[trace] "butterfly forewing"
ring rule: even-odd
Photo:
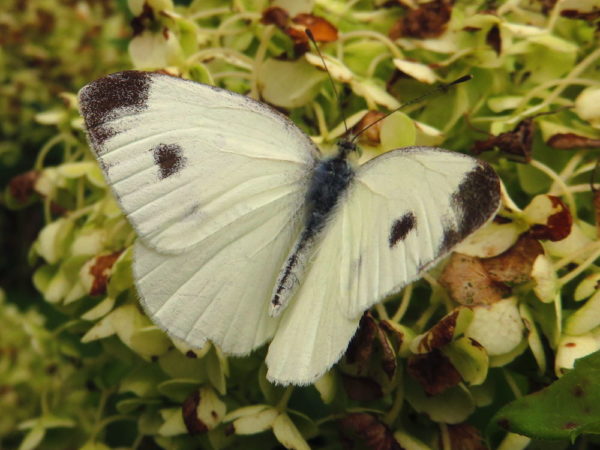
[[[149,246],[163,252],[177,253],[192,247],[214,233],[236,222],[255,209],[268,208],[270,203],[286,196],[288,192],[302,190],[318,157],[318,151],[310,139],[281,114],[263,104],[225,90],[161,74],[131,71],[114,74],[98,80],[83,88],[80,93],[80,102],[89,137],[106,177],[121,205],[142,240]]]
[[[340,308],[347,317],[353,317],[417,278],[422,271],[494,216],[500,205],[500,185],[498,177],[487,164],[461,154],[440,149],[425,147],[412,147],[389,152],[368,162],[358,169],[352,191],[340,205],[335,221],[329,232],[343,241],[342,265],[339,278]]]
[[[277,322],[268,315],[269,297],[284,260],[299,232],[304,215],[304,198],[318,151],[310,139],[286,118],[267,106],[231,92],[165,75],[132,71],[114,74],[96,81],[81,90],[79,98],[90,141],[106,177],[122,208],[140,237],[135,248],[134,273],[142,304],[150,317],[169,333],[193,346],[200,346],[209,338],[228,353],[244,355],[273,336]]]

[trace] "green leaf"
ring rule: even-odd
[[[298,429],[287,414],[283,413],[277,417],[273,423],[273,431],[278,441],[288,449],[306,450],[310,450],[309,446]]]
[[[272,427],[275,420],[278,417],[279,413],[275,408],[270,407],[262,408],[263,405],[256,405],[245,408],[236,411],[241,415],[233,421],[233,428],[236,434],[244,435],[260,433],[267,430]],[[232,413],[235,414],[236,410]]]
[[[181,412],[181,408],[171,408],[169,409],[164,409],[160,411],[162,417],[164,421],[163,425],[158,430],[159,435],[164,436],[173,436],[183,434],[187,434],[187,429],[183,420],[183,417]]]
[[[303,59],[293,62],[268,59],[261,66],[258,76],[258,81],[262,88],[261,94],[266,101],[272,104],[286,108],[293,108],[303,106],[313,99],[320,87],[321,82],[326,78],[326,74],[317,70]]]
[[[460,374],[463,379],[468,383],[472,385],[478,385],[483,383],[487,377],[489,361],[488,355],[483,347],[478,343],[472,339],[462,336],[442,349],[443,353],[449,358],[452,364]]]
[[[499,426],[508,431],[539,439],[574,439],[582,433],[600,433],[600,386],[597,381],[600,377],[600,351],[577,361],[574,369],[545,389],[516,400],[502,408],[494,417],[491,422],[492,426]]]
[[[40,418],[36,423],[33,428],[29,431],[19,446],[19,450],[32,450],[38,447],[41,442],[46,434],[46,430],[44,426],[43,422]]]
[[[419,384],[410,377],[407,377],[406,390],[406,399],[417,412],[423,413],[435,421],[450,424],[457,424],[463,422],[472,414],[475,409],[475,404],[473,398],[469,392],[459,387],[452,387],[437,395],[429,395],[425,393]]]
[[[381,141],[381,148],[385,151],[403,147],[415,145],[416,131],[414,121],[404,113],[398,111],[384,120],[381,125],[380,137]]]

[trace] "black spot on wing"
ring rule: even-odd
[[[400,241],[404,240],[410,231],[415,228],[416,224],[416,218],[413,212],[409,211],[403,215],[400,219],[396,220],[392,225],[390,232],[389,241],[389,247],[392,248]]]
[[[116,131],[106,123],[120,116],[143,110],[147,103],[151,78],[147,72],[127,71],[109,75],[93,82],[84,87],[79,94],[80,109],[92,144],[96,153],[101,153],[102,146],[106,140],[115,135]]]
[[[465,175],[464,179],[453,194],[450,204],[457,218],[457,224],[445,223],[443,239],[439,248],[439,254],[445,253],[473,232],[485,224],[498,209],[500,200],[500,181],[493,169],[485,162],[477,161],[477,166]]]
[[[184,168],[187,159],[183,155],[183,150],[178,144],[159,144],[151,150],[153,154],[154,161],[159,169],[159,178],[164,179],[175,174]]]

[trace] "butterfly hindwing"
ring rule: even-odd
[[[81,90],[79,98],[90,142],[113,192],[140,238],[136,243],[133,269],[140,300],[150,318],[170,334],[197,348],[209,338],[230,354],[246,354],[273,336],[278,320],[268,316],[269,297],[282,264],[299,232],[304,215],[304,197],[319,153],[312,141],[284,116],[265,105],[229,91],[161,74],[131,71],[113,74],[92,83]]]
[[[163,254],[147,246],[139,239],[136,243],[133,269],[141,304],[153,321],[170,334],[196,347],[201,346],[207,338],[216,343],[228,354],[243,355],[267,341],[274,333],[279,319],[268,315],[269,298],[277,275],[284,261],[290,244],[299,232],[299,223],[290,216],[267,210],[258,210],[201,242],[195,247],[181,254]],[[299,204],[293,193],[272,204],[272,208],[287,211],[286,201]]]

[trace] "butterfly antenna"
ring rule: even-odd
[[[318,46],[313,34],[310,29],[306,28],[305,32],[315,48],[319,56],[323,63],[324,68],[330,80],[334,93],[337,103],[340,104],[339,96],[337,91],[335,85],[334,81],[328,69],[324,58]],[[346,134],[348,134],[348,129],[345,116],[342,110],[341,113]]]
[[[384,115],[384,116],[373,122],[363,128],[357,133],[354,136],[351,140],[352,143],[363,133],[371,127],[403,108],[404,108],[412,104],[419,103],[428,97],[442,93],[446,93],[452,86],[468,81],[472,79],[472,75],[465,75],[449,83],[442,83],[428,92],[418,97],[408,101],[402,104],[397,108]]]

